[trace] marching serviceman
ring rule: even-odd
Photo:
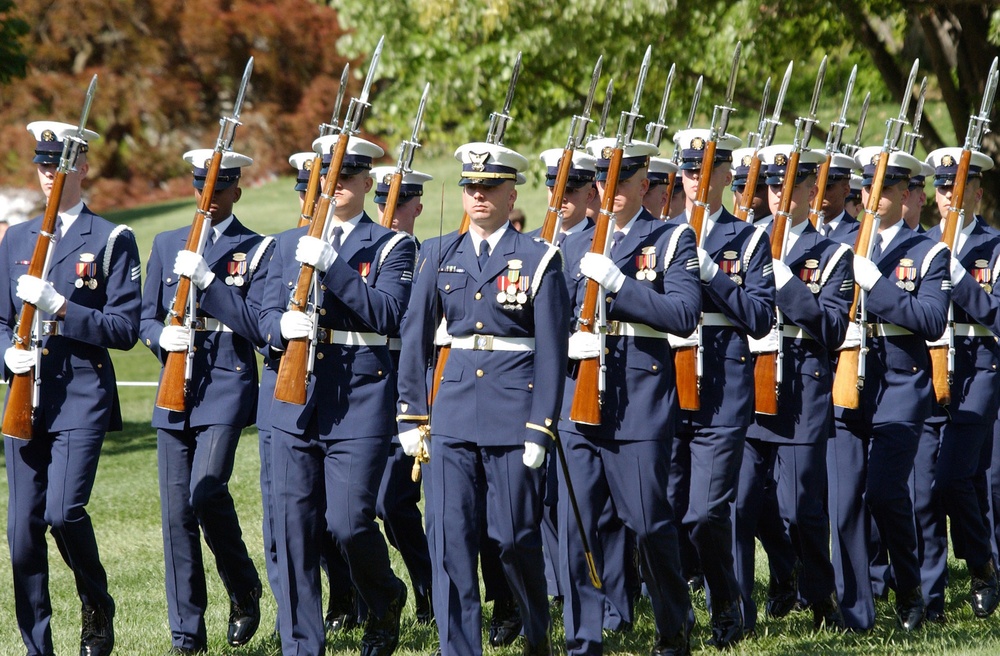
[[[245,645],[256,632],[260,618],[261,582],[246,547],[228,483],[233,471],[236,450],[243,428],[253,424],[256,412],[258,376],[255,349],[263,343],[258,326],[258,310],[249,306],[246,299],[251,286],[263,286],[271,241],[244,226],[232,212],[243,193],[239,185],[242,169],[252,164],[251,158],[228,150],[223,156],[211,203],[211,223],[202,253],[184,249],[191,229],[190,225],[155,236],[144,289],[140,339],[164,363],[169,352],[194,350],[194,360],[183,412],[154,406],[152,424],[157,430],[157,449],[169,624],[173,654],[203,653],[207,645],[205,614],[208,602],[201,546],[202,533],[216,560],[217,568],[231,600],[227,641],[234,646]],[[174,303],[180,276],[188,277],[195,289],[197,312],[192,325],[165,325]],[[200,201],[213,149],[199,149],[186,152],[183,159],[193,167],[193,184]]]
[[[81,186],[89,171],[86,143],[81,146],[75,167],[65,175],[48,267],[42,278],[26,275],[42,224],[42,217],[12,226],[0,244],[0,273],[6,293],[0,306],[0,341],[11,345],[23,302],[33,304],[42,317],[39,349],[5,349],[5,380],[34,368],[40,384],[40,400],[33,412],[33,439],[4,438],[9,495],[7,531],[13,577],[14,609],[23,642],[31,656],[53,654],[46,531],[50,526],[58,549],[73,573],[82,605],[81,656],[108,656],[114,647],[113,619],[115,608],[87,509],[106,432],[121,430],[122,422],[116,383],[109,349],[129,350],[135,344],[139,329],[141,272],[136,244],[130,228],[115,225],[92,213],[83,201]],[[41,120],[27,126],[37,141],[34,160],[42,193],[50,199],[65,138],[79,134],[78,126]],[[99,138],[96,133],[86,129],[80,136],[88,142]]]
[[[1000,236],[976,213],[983,194],[981,183],[982,173],[994,167],[991,157],[973,150],[961,209],[964,220],[959,226],[951,266],[955,356],[950,405],[944,407],[935,405],[935,415],[926,421],[917,455],[914,476],[914,508],[922,541],[921,576],[929,620],[944,621],[944,594],[947,581],[947,515],[956,557],[966,560],[970,576],[970,603],[977,618],[991,615],[1000,601],[1000,588],[993,556],[990,526],[985,520],[989,513],[976,493],[977,477],[982,477],[980,454],[992,438],[992,429],[1000,404],[1000,351],[995,336],[1000,333],[1000,299],[995,293],[996,275],[1000,270]],[[934,183],[939,206],[944,205],[942,218],[949,216],[962,148],[942,148],[929,153],[927,161],[934,169]],[[940,241],[943,223],[926,232],[929,238]]]
[[[740,139],[727,134],[719,137],[708,194],[699,256],[703,314],[701,333],[703,360],[699,410],[682,410],[671,459],[670,496],[679,529],[687,532],[698,556],[711,597],[712,632],[716,647],[725,647],[742,639],[744,632],[740,603],[741,594],[734,570],[731,504],[735,499],[746,433],[754,411],[753,381],[754,369],[747,337],[762,338],[771,330],[775,315],[775,292],[767,233],[736,218],[722,206],[722,195],[732,181],[731,156]],[[682,148],[681,171],[687,202],[686,212],[670,221],[679,224],[687,223],[696,202],[705,145],[710,136],[709,130],[695,129],[678,132],[675,138]]]
[[[754,579],[754,535],[758,526],[764,484],[773,470],[780,514],[801,567],[796,585],[791,586],[791,602],[798,594],[812,610],[815,627],[843,628],[829,552],[829,519],[825,502],[827,496],[826,459],[828,437],[832,430],[832,374],[830,353],[844,341],[853,286],[851,249],[821,236],[809,221],[809,209],[815,197],[818,165],[825,158],[821,151],[801,151],[788,216],[780,217],[779,212],[792,145],[773,145],[759,151],[763,162],[767,162],[766,179],[771,213],[786,221],[784,257],[773,261],[778,306],[783,318],[782,330],[775,329],[757,345],[757,352],[774,352],[782,339],[782,356],[778,361],[783,373],[778,396],[778,415],[757,414],[747,434],[736,507],[736,566],[744,596],[744,620],[749,630],[754,626],[757,611],[751,596]],[[777,615],[769,605],[769,614]]]
[[[746,186],[752,160],[757,148],[737,148],[733,153],[731,190],[733,194],[733,207],[737,208],[745,204],[744,194],[752,194],[749,205],[752,215],[749,219],[755,225],[763,226],[768,224],[772,212],[769,207],[768,190],[765,180],[765,173],[763,163],[759,172],[755,189],[747,191]]]
[[[840,153],[833,153],[828,175],[827,185],[823,198],[822,210],[823,224],[817,228],[821,234],[836,242],[847,244],[853,248],[859,226],[856,216],[847,210],[846,203],[853,189],[851,185],[852,169],[855,165],[854,158]]]
[[[418,503],[421,495],[419,482],[412,478],[413,459],[403,452],[398,436],[393,435],[388,460],[379,487],[375,511],[382,522],[388,542],[399,551],[410,578],[414,593],[415,613],[418,624],[429,624],[433,618],[431,599],[432,570],[427,540]],[[422,212],[423,185],[433,178],[428,174],[410,170],[403,173],[397,204],[392,214],[392,229],[413,237],[415,220]],[[377,207],[379,224],[383,223],[389,191],[389,177],[396,172],[396,166],[381,166],[372,168],[370,174],[375,184],[374,201]],[[389,346],[395,368],[397,368],[402,343],[396,332],[389,338]]]
[[[868,313],[866,371],[858,409],[835,407],[835,436],[829,441],[828,468],[833,561],[841,605],[847,629],[870,630],[875,622],[875,609],[869,570],[868,523],[873,518],[890,558],[896,584],[896,617],[904,631],[916,630],[924,620],[925,606],[922,594],[913,509],[908,484],[923,424],[931,414],[933,401],[927,340],[937,340],[945,330],[950,284],[947,247],[909,229],[902,221],[903,204],[909,195],[908,181],[920,168],[920,161],[902,151],[894,151],[889,158],[878,209],[881,220],[871,259],[857,254],[854,259],[855,280],[865,293]],[[857,166],[864,166],[863,197],[867,206],[881,147],[862,148],[856,156]],[[858,345],[861,341],[858,329],[849,329],[845,344]]]
[[[337,203],[323,239],[307,236],[307,226],[280,233],[269,267],[261,318],[261,330],[274,352],[285,351],[290,339],[316,340],[304,405],[274,398],[270,411],[273,474],[272,493],[282,597],[279,601],[279,621],[283,654],[322,655],[325,641],[319,566],[323,531],[329,531],[348,564],[353,582],[369,609],[361,650],[362,656],[388,656],[398,646],[400,614],[405,603],[406,587],[391,571],[386,544],[375,522],[376,496],[394,430],[391,413],[396,384],[386,336],[397,330],[409,297],[415,254],[414,242],[374,223],[364,212],[364,197],[373,184],[368,174],[373,158],[384,154],[379,146],[350,136],[332,200]],[[310,313],[287,309],[303,264],[314,267],[317,303]],[[319,137],[313,147],[328,153],[340,136]]]
[[[935,172],[934,167],[925,162],[921,162],[921,169],[909,180],[908,187],[910,193],[904,205],[903,220],[907,227],[919,233],[926,232],[921,223],[921,215],[927,200],[926,193],[924,189],[927,176],[934,176]]]
[[[607,301],[608,332],[604,339],[596,332],[575,331],[568,342],[571,360],[598,358],[603,348],[607,372],[599,425],[576,423],[569,417],[577,389],[575,365],[568,378],[559,429],[583,525],[578,527],[568,496],[570,490],[560,468],[559,515],[560,558],[567,650],[571,654],[602,654],[605,593],[592,585],[580,531],[590,536],[599,535],[604,512],[610,501],[613,514],[633,533],[652,605],[657,634],[652,654],[688,654],[691,609],[686,582],[681,573],[677,533],[666,495],[670,448],[678,410],[668,332],[689,334],[696,326],[701,303],[694,235],[690,227],[665,224],[643,207],[650,156],[658,151],[651,143],[637,142],[625,145],[613,208],[611,256],[590,253],[593,232],[573,236],[563,244],[567,259],[567,275],[578,316],[589,279],[602,285],[599,302]],[[598,189],[606,194],[608,170],[616,138],[591,140],[587,149],[598,158]],[[599,577],[606,569],[616,577],[626,563],[602,552],[605,542],[598,537],[593,555]]]
[[[442,655],[471,656],[482,653],[481,614],[477,560],[482,525],[499,546],[501,563],[524,622],[525,654],[550,654],[549,615],[540,530],[544,476],[541,467],[555,431],[565,373],[569,310],[559,250],[511,229],[508,220],[527,161],[514,150],[488,143],[467,143],[455,152],[462,165],[463,208],[471,220],[469,229],[423,243],[412,299],[403,327],[399,391],[400,441],[407,455],[417,455],[422,441],[430,451],[430,463],[424,466],[434,549],[433,599]],[[435,369],[434,336],[443,314],[452,340],[431,413],[428,408],[428,370]]]
[[[658,220],[664,212],[670,217],[670,207],[667,203],[667,194],[673,191],[670,201],[677,199],[682,186],[676,183],[671,191],[669,184],[670,174],[678,172],[677,166],[670,158],[651,157],[647,172],[648,189],[642,200],[642,206]]]

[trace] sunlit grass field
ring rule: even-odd
[[[164,587],[154,431],[149,427],[154,388],[124,387],[121,392],[125,431],[108,435],[90,507],[116,605],[117,654],[146,656],[165,653],[170,646]],[[869,635],[813,633],[809,613],[798,613],[779,621],[760,618],[756,637],[731,650],[737,654],[1000,654],[1000,619],[975,620],[966,602],[968,579],[964,566],[953,563],[947,611],[950,624],[929,626],[913,636],[897,632],[890,604],[880,602],[877,628]],[[249,548],[264,579],[256,430],[248,429],[239,448],[231,486]],[[436,177],[425,189],[423,216],[418,220],[417,233],[422,240],[456,228],[461,215],[456,161],[444,156],[417,165]],[[262,233],[277,232],[295,225],[299,209],[291,178],[282,179],[246,189],[235,211],[244,223]],[[280,653],[276,644],[268,639],[275,617],[275,602],[265,592],[261,630],[249,645],[238,650],[225,645],[228,600],[206,548],[210,603],[207,620],[210,653],[261,656]],[[58,654],[77,654],[80,622],[79,605],[71,574],[49,539],[54,642]],[[129,224],[135,231],[144,261],[156,233],[191,223],[195,211],[192,198],[107,215],[113,220]],[[0,548],[0,656],[17,656],[25,653],[14,619],[9,553]],[[655,638],[648,601],[639,604],[637,625],[630,633],[607,635],[607,654],[646,654]],[[156,381],[159,369],[156,359],[139,344],[130,352],[114,354],[119,381]],[[404,615],[400,655],[430,654],[436,645],[436,632],[415,624],[411,599]],[[529,183],[521,188],[517,205],[527,212],[529,230],[539,226],[547,203],[537,168]],[[695,650],[711,652],[703,595],[694,596],[698,622],[692,641]],[[357,654],[360,644],[361,630],[333,639],[328,654]],[[762,554],[758,555],[758,604],[762,606],[767,580],[766,563]],[[0,476],[0,511],[5,514],[7,501],[6,478]],[[555,618],[553,643],[562,644],[562,618]],[[519,644],[505,649],[486,651],[504,656],[520,653]],[[399,558],[391,549],[397,574],[409,582]]]

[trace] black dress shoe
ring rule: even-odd
[[[843,614],[836,597],[836,593],[831,593],[829,597],[823,599],[812,605],[813,619],[813,625],[815,630],[823,629],[841,631],[845,630],[846,626],[845,620]]]
[[[352,586],[347,596],[336,598],[331,595],[327,608],[324,625],[327,633],[334,633],[352,630],[358,626],[355,590]]]
[[[495,648],[512,644],[520,634],[522,627],[522,621],[519,609],[514,599],[493,601],[493,614],[490,621],[489,632],[489,641],[491,646]]]
[[[80,656],[107,656],[111,654],[114,648],[115,640],[113,627],[114,605],[109,608],[85,605],[82,608],[82,620]]]
[[[918,587],[907,592],[896,592],[896,612],[898,622],[902,629],[907,632],[914,631],[922,625],[925,618],[926,608],[921,589]]]
[[[552,652],[548,636],[546,636],[536,644],[531,643],[525,638],[522,656],[552,656]]]
[[[429,625],[433,623],[434,619],[432,605],[432,599],[430,590],[423,594],[415,590],[414,592],[415,598],[415,611],[416,623],[424,625]]]
[[[690,631],[683,629],[671,638],[666,638],[657,633],[655,637],[655,642],[651,652],[651,656],[688,656],[691,654],[690,643]]]
[[[970,568],[971,581],[970,586],[971,597],[970,602],[975,616],[979,618],[985,618],[992,614],[1000,603],[1000,583],[992,560],[980,568]]]
[[[174,646],[168,651],[166,656],[191,656],[199,654],[205,654],[207,651],[206,647],[199,647],[193,648],[178,646]]]
[[[696,573],[688,578],[687,583],[690,590],[694,592],[702,590],[704,586],[704,575],[700,573]]]
[[[933,624],[944,625],[948,622],[946,614],[943,610],[934,610],[928,609],[926,612],[925,621]]]
[[[769,584],[767,598],[765,606],[766,614],[770,617],[776,619],[780,619],[785,617],[794,610],[797,604],[797,599],[798,593],[796,577],[793,575],[790,579],[783,581],[772,579]]]
[[[407,589],[404,583],[398,581],[399,591],[397,597],[391,601],[382,617],[377,618],[369,611],[361,644],[361,656],[390,656],[398,646],[399,638],[400,617],[406,600]]]
[[[230,598],[230,608],[229,623],[227,635],[227,641],[229,645],[236,647],[247,644],[256,632],[260,623],[260,609],[259,602],[263,591],[259,582],[243,599]]]
[[[745,634],[741,609],[738,601],[733,601],[721,605],[719,609],[712,614],[711,623],[713,644],[719,649],[727,648],[742,640]]]

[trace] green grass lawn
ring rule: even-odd
[[[118,609],[116,618],[117,654],[141,656],[163,654],[170,647],[164,587],[154,431],[149,426],[154,389],[122,388],[125,431],[108,435],[90,508]],[[1000,621],[974,619],[966,601],[968,580],[964,567],[954,566],[947,609],[951,622],[945,626],[930,626],[915,635],[903,635],[896,631],[890,604],[880,603],[877,629],[868,635],[813,633],[810,614],[800,613],[779,621],[760,619],[757,638],[743,643],[732,652],[742,654],[1000,654]],[[249,429],[238,451],[231,487],[242,522],[244,538],[264,578],[256,432]],[[247,225],[263,233],[277,232],[295,224],[299,209],[290,178],[285,178],[246,190],[235,211]],[[224,643],[229,604],[206,548],[210,606],[207,618],[210,654],[276,655],[279,649],[267,640],[275,615],[275,602],[265,593],[261,631],[249,646],[235,651]],[[424,216],[418,222],[418,236],[425,239],[439,233],[442,192],[444,188],[443,231],[455,229],[461,216],[456,161],[440,157],[417,165],[436,177],[426,188]],[[69,654],[78,651],[79,605],[71,574],[48,539],[54,619],[52,623],[57,654]],[[155,233],[192,223],[194,202],[188,199],[111,214],[110,219],[130,224],[136,232],[142,257],[147,257]],[[9,553],[4,547],[0,556],[0,656],[17,656],[25,653],[14,620]],[[607,636],[608,654],[643,654],[649,651],[654,632],[648,602],[640,603],[638,624],[630,634]],[[137,345],[131,352],[114,354],[119,380],[156,381],[160,367],[145,348]],[[429,654],[437,643],[434,630],[414,625],[412,599],[404,616],[400,655]],[[547,204],[537,162],[528,185],[522,187],[517,205],[526,210],[530,228],[538,227]],[[694,597],[698,620],[692,643],[696,650],[715,651],[706,643],[709,636],[703,596]],[[329,645],[328,654],[357,654],[362,632],[354,631]],[[757,578],[761,607],[766,586],[766,561],[759,555]],[[7,510],[6,476],[0,478],[0,514]],[[396,553],[390,549],[397,574],[406,579],[405,570]],[[554,643],[562,642],[561,618],[555,620]],[[488,652],[504,656],[519,653],[519,646]]]

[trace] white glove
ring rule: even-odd
[[[698,345],[698,332],[696,329],[691,335],[685,336],[681,336],[668,333],[668,342],[671,348],[676,350],[677,349],[696,346]]]
[[[35,365],[36,349],[18,349],[12,346],[4,352],[4,362],[8,370],[15,374],[22,374],[27,372]]]
[[[206,289],[216,277],[215,275],[209,268],[206,261],[202,255],[188,250],[181,250],[176,255],[173,271],[176,275],[188,277],[200,290]]]
[[[782,260],[776,259],[772,259],[773,269],[776,287],[780,289],[791,280],[794,276],[790,268]]]
[[[854,263],[854,271],[856,282],[866,291],[870,291],[882,276],[880,271],[877,266],[870,259],[856,254],[853,259]]]
[[[304,313],[299,311],[288,311],[283,313],[280,319],[280,326],[281,336],[286,340],[310,337],[312,333],[312,319]]]
[[[598,334],[579,331],[573,334],[569,339],[569,345],[568,350],[569,358],[573,360],[581,360],[599,357],[601,348],[600,337]]]
[[[846,335],[844,341],[837,350],[845,350],[861,346],[861,337],[859,324],[856,322],[852,322],[848,324]]]
[[[600,254],[588,252],[582,258],[580,264],[580,270],[583,275],[599,283],[604,288],[613,293],[617,293],[624,284],[625,276],[617,266],[606,256]]]
[[[964,267],[958,259],[953,256],[950,261],[950,272],[952,285],[954,286],[958,285],[960,281],[967,273]]]
[[[404,453],[408,456],[416,456],[420,451],[420,428],[412,428],[400,433],[398,437]]]
[[[336,254],[330,244],[323,240],[306,235],[301,237],[298,242],[295,257],[297,261],[312,266],[321,272],[327,271],[336,258]]]
[[[524,465],[531,469],[536,469],[541,466],[544,461],[546,451],[545,447],[533,442],[525,441],[524,446],[524,453],[522,458]]]
[[[705,250],[701,248],[697,248],[700,272],[700,277],[703,282],[707,283],[711,281],[719,271],[719,267]]]
[[[173,325],[163,327],[158,342],[161,350],[172,352],[177,352],[186,350],[190,342],[190,328],[185,326]]]
[[[38,309],[51,314],[57,314],[66,302],[65,297],[58,293],[50,283],[33,276],[23,275],[19,277],[16,293],[17,297],[23,301],[35,305]]]
[[[758,339],[748,336],[749,346],[751,353],[773,353],[778,351],[779,346],[778,342],[779,338],[776,326],[766,335],[762,338]]]

